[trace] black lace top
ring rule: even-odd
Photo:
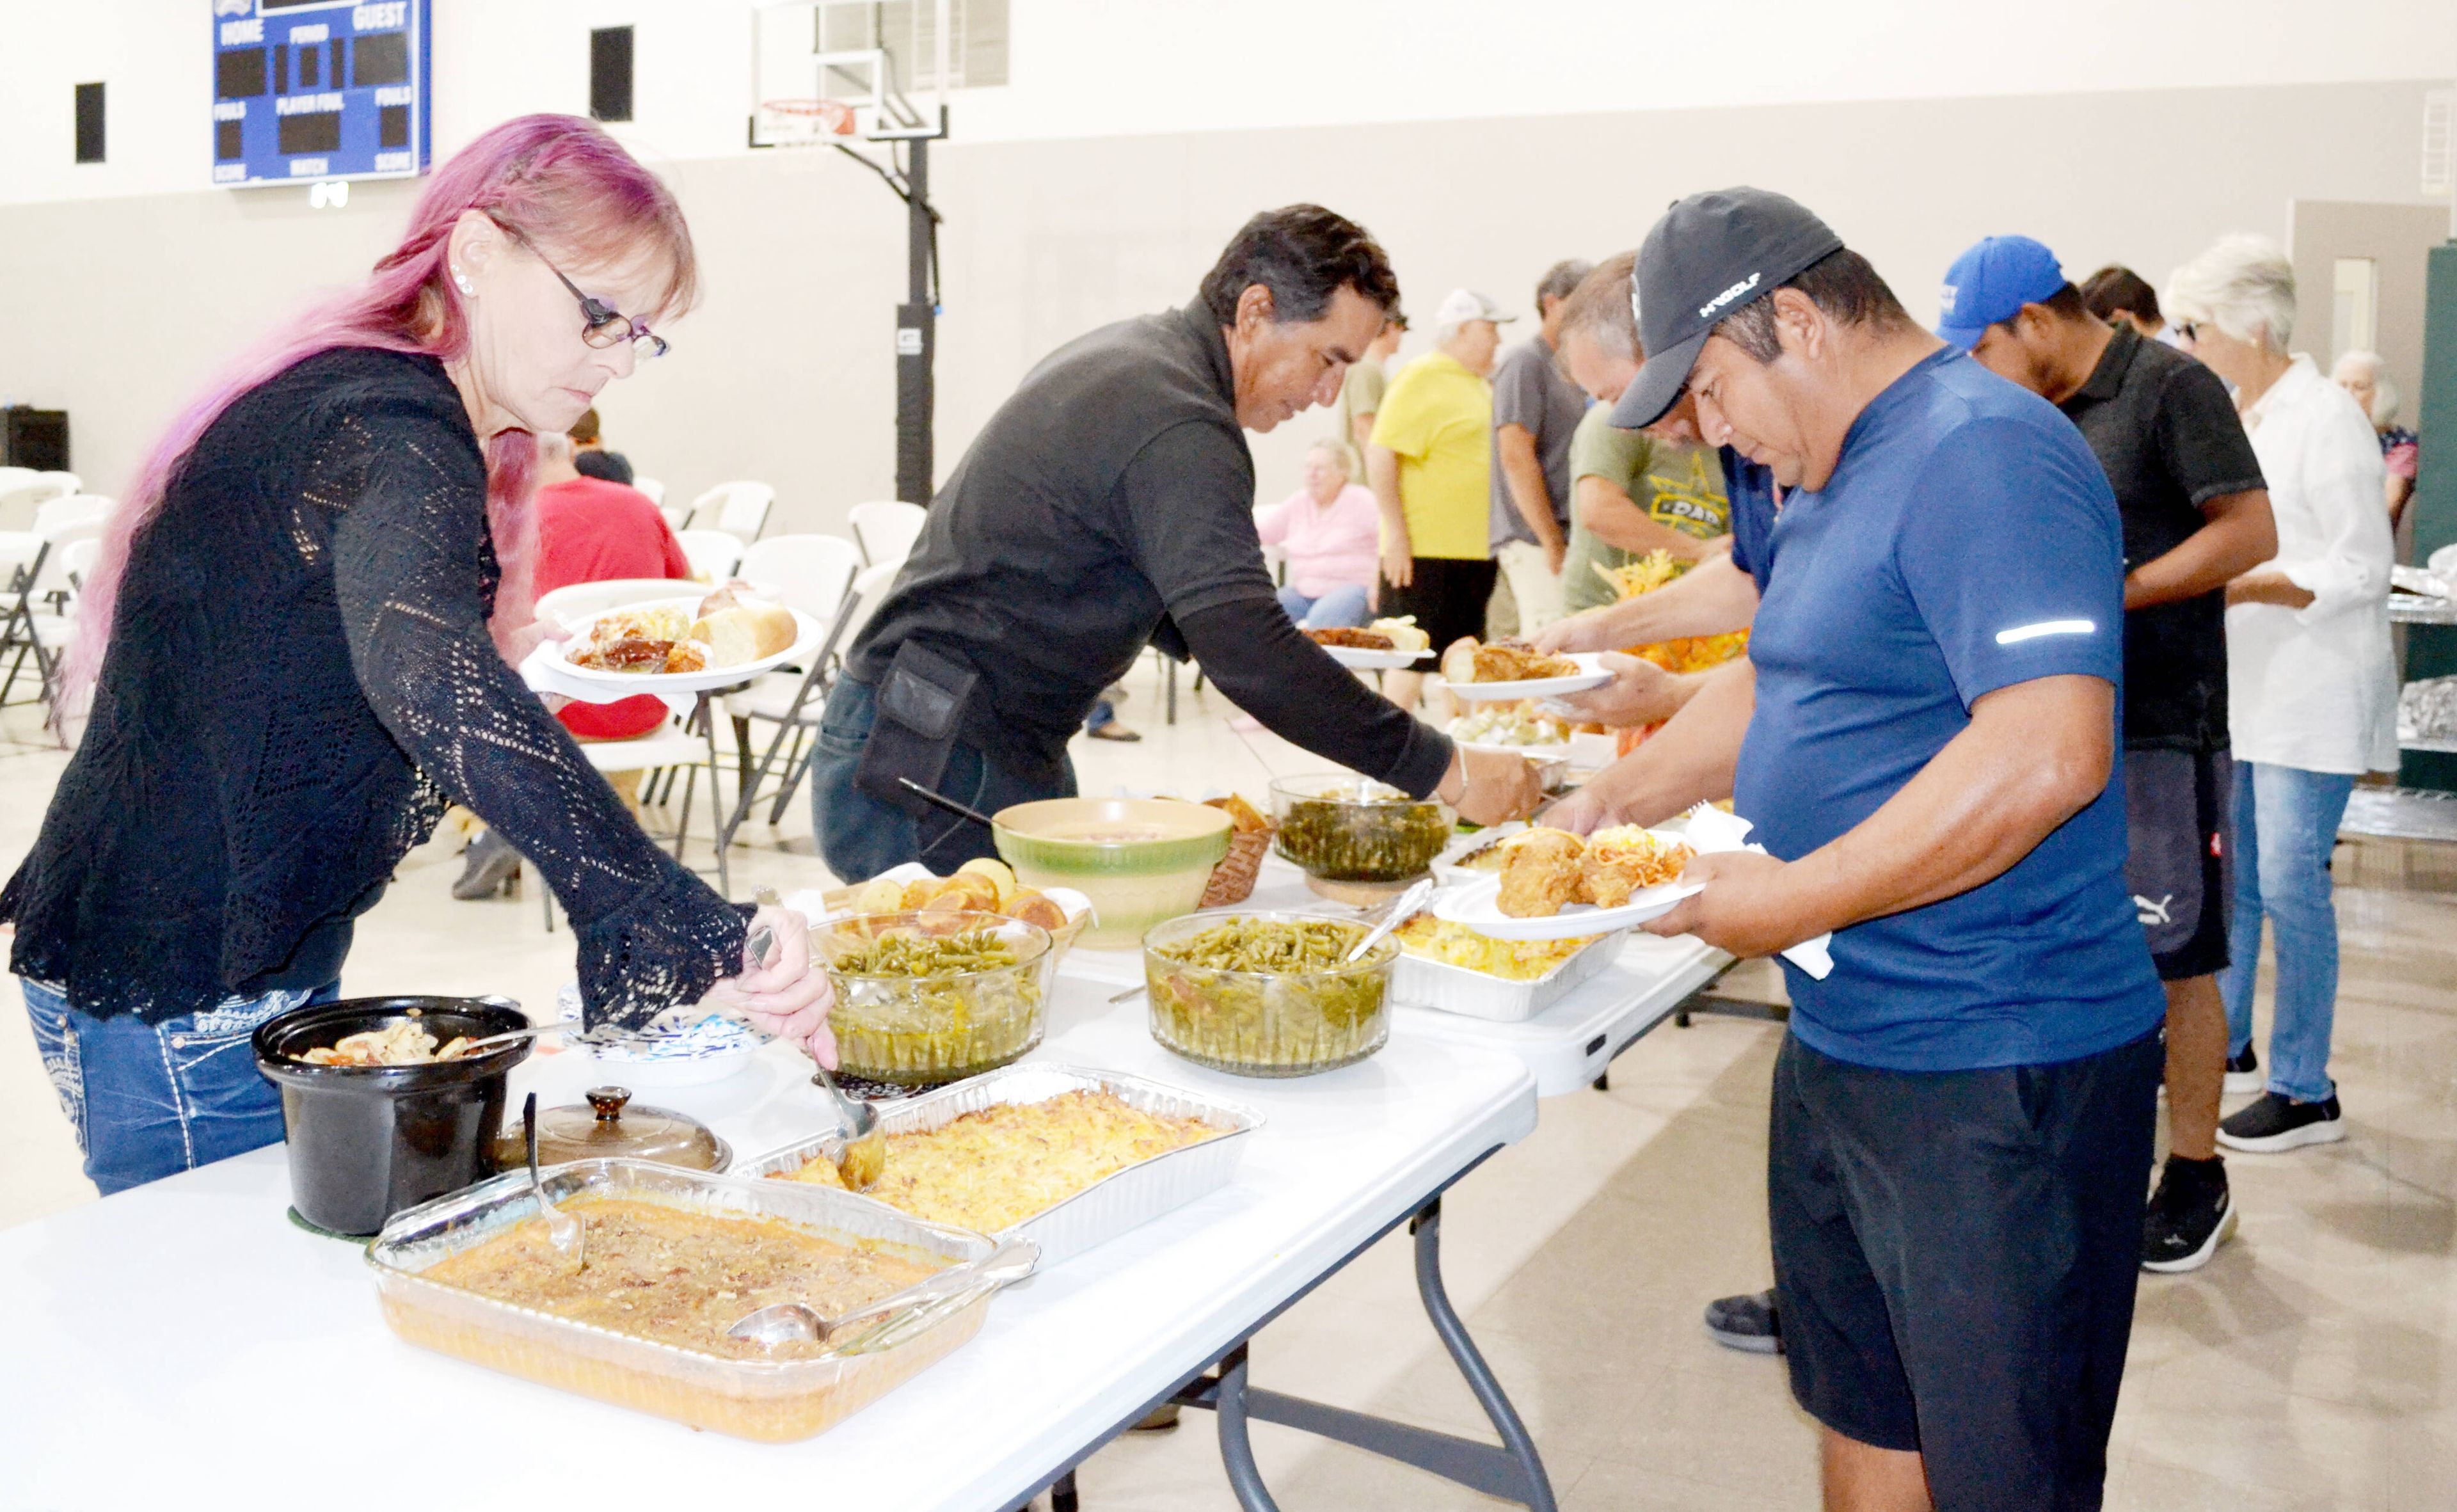
[[[448,796],[475,809],[542,872],[574,923],[582,994],[591,1022],[639,1022],[739,969],[745,917],[655,846],[491,642],[486,627],[499,574],[486,523],[485,461],[459,395],[436,361],[360,348],[312,356],[232,403],[175,471],[162,510],[134,544],[88,732],[59,783],[34,849],[0,895],[0,918],[17,921],[11,969],[62,986],[78,1009],[159,1022],[223,999],[334,980],[355,919],[377,901],[401,857],[430,832]]]

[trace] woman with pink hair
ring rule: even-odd
[[[582,996],[591,1022],[637,1023],[703,995],[833,1061],[827,978],[810,968],[806,930],[781,927],[773,963],[745,962],[746,916],[653,845],[509,664],[530,643],[534,435],[566,430],[604,386],[666,347],[650,327],[692,303],[697,273],[688,230],[670,192],[596,125],[575,117],[532,114],[485,133],[434,176],[401,243],[360,286],[307,313],[230,372],[176,421],[135,474],[89,582],[68,683],[92,715],[30,855],[0,897],[39,1051],[86,1152],[86,1172],[107,1193],[280,1139],[279,1098],[254,1069],[249,1033],[270,1016],[334,996],[354,926],[450,798],[467,803],[538,865],[576,926]]]

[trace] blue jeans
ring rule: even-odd
[[[997,855],[990,832],[972,821],[933,809],[922,818],[859,791],[853,780],[878,715],[874,689],[850,677],[840,677],[829,694],[813,752],[811,773],[814,832],[827,866],[844,882],[864,880],[898,864],[919,860],[940,875],[951,874],[967,860]],[[988,816],[1014,803],[1077,795],[1072,759],[1063,762],[1062,788],[1053,792],[1014,776],[967,744],[954,746],[936,791]]]
[[[60,989],[46,984],[19,979],[39,1054],[85,1154],[84,1171],[106,1195],[279,1141],[284,1135],[279,1092],[257,1068],[249,1039],[257,1026],[280,1013],[339,998],[338,982],[313,991],[279,991],[254,998],[230,997],[213,1008],[150,1025],[128,1013],[102,1020],[70,1006]]]
[[[2276,975],[2268,1088],[2301,1102],[2322,1102],[2335,1093],[2327,1072],[2339,970],[2339,950],[2329,862],[2336,836],[2355,777],[2239,760],[2234,777],[2234,909],[2229,937],[2230,964],[2218,979],[2228,1017],[2231,1055],[2240,1055],[2251,1044],[2254,993],[2264,913],[2276,928]]]
[[[1316,598],[1310,599],[1291,586],[1283,585],[1277,591],[1278,600],[1292,620],[1307,629],[1357,628],[1367,625],[1371,618],[1367,590],[1363,586],[1342,585]]]

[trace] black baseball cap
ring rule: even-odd
[[[1635,261],[1631,297],[1641,344],[1648,358],[1613,409],[1611,425],[1628,430],[1651,425],[1673,406],[1713,325],[1844,246],[1839,237],[1815,215],[1786,196],[1752,188],[1741,187],[1694,195],[1674,203],[1648,233]]]

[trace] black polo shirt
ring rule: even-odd
[[[1193,652],[1227,695],[1284,736],[1336,762],[1423,795],[1438,783],[1452,757],[1448,740],[1378,697],[1301,635],[1277,604],[1253,519],[1255,470],[1235,409],[1232,372],[1223,331],[1199,300],[1186,309],[1120,321],[1077,339],[1038,364],[982,428],[937,498],[915,551],[847,658],[852,676],[877,687],[907,639],[973,666],[982,681],[962,724],[965,741],[1034,777],[1053,771],[1104,687],[1125,674],[1147,644],[1182,659]]]
[[[2222,495],[2265,487],[2252,445],[2222,382],[2199,362],[2119,324],[2090,378],[2059,406],[2080,430],[2107,475],[2119,505],[2127,572],[2172,550],[2206,524],[2201,506]],[[2125,741],[2128,747],[2220,752],[2229,746],[2223,591],[2216,590],[2197,597],[2132,611],[2125,615]]]

